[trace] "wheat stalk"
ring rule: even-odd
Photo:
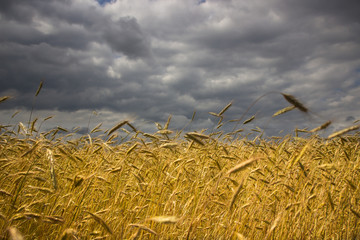
[[[86,212],[91,215],[93,219],[101,225],[106,231],[112,235],[113,233],[113,231],[112,230],[104,220],[95,214],[87,211]]]
[[[282,213],[278,214],[278,215],[272,224],[271,227],[267,233],[265,239],[269,239],[271,235],[271,234],[275,229],[277,227],[280,220],[282,216]]]
[[[234,194],[231,200],[229,207],[230,211],[232,209],[233,205],[234,204],[236,199],[240,192],[243,187],[243,181],[242,181],[237,188],[237,189]]]
[[[41,81],[35,94],[35,97],[37,97],[41,90],[43,86],[43,81]]]
[[[172,116],[173,115],[169,115],[169,116],[166,123],[165,122],[164,130],[167,130],[169,126]]]
[[[193,136],[201,139],[207,139],[211,138],[207,135],[195,132],[189,132],[185,135],[189,136]]]
[[[248,119],[243,122],[244,125],[249,123],[255,119],[255,115],[253,116],[252,117]]]
[[[286,107],[282,109],[281,109],[272,115],[272,117],[273,117],[283,114],[292,110],[296,108],[294,105],[292,105],[287,107]]]
[[[185,137],[190,139],[199,144],[200,145],[204,146],[205,144],[198,138],[202,138],[198,136],[200,135],[198,135],[193,133],[187,133],[185,136]]]
[[[224,114],[226,110],[227,111],[232,105],[232,101],[222,109],[218,114],[220,116]]]
[[[138,224],[129,224],[129,226],[134,227],[136,227],[142,230],[144,230],[155,235],[157,235],[159,234],[150,228],[144,225]]]
[[[137,129],[129,122],[125,123],[136,133],[137,133]]]
[[[3,102],[11,98],[10,96],[4,96],[0,98],[0,102]]]
[[[250,166],[255,162],[259,160],[261,158],[252,158],[246,161],[242,162],[239,164],[230,169],[227,173],[228,175],[234,173],[238,172],[245,169],[246,168]]]
[[[29,118],[28,124],[28,128],[30,128],[30,124],[31,122],[32,116],[34,109],[36,98],[39,94],[43,86],[43,81],[41,81],[37,90],[33,99],[32,107]]]
[[[46,153],[48,160],[49,158],[50,167],[50,171],[51,179],[53,183],[53,186],[56,191],[57,187],[57,181],[55,171],[55,162],[53,156],[53,152],[49,149],[47,149]]]
[[[326,122],[320,126],[309,131],[309,133],[312,133],[325,129],[330,125],[331,125],[332,121],[328,121]]]
[[[120,128],[124,125],[128,123],[128,122],[129,121],[125,120],[119,123],[109,130],[108,134],[107,134],[108,136],[112,134],[114,132]]]
[[[175,223],[179,221],[179,220],[180,219],[175,216],[155,216],[148,219],[149,220],[154,221],[160,223],[168,224],[173,223]]]
[[[127,150],[126,155],[127,157],[138,145],[138,143],[136,143],[133,145]]]
[[[281,93],[285,99],[286,100],[291,104],[297,108],[301,111],[307,113],[308,111],[308,109],[299,101],[293,96],[288,94],[282,93]]]
[[[356,130],[360,128],[360,123],[359,125],[355,125],[341,130],[333,133],[329,135],[327,139],[330,139],[344,134],[351,131]]]

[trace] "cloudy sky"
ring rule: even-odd
[[[245,119],[256,114],[256,119],[248,128],[259,126],[271,135],[298,127],[314,127],[328,120],[333,120],[332,130],[352,125],[360,116],[360,4],[358,0],[201,0],[45,0],[3,0],[0,6],[0,96],[13,96],[10,100],[0,104],[0,124],[27,122],[35,93],[40,81],[44,80],[44,86],[36,100],[33,117],[41,119],[54,115],[48,122],[48,127],[60,125],[67,128],[88,126],[90,117],[90,129],[102,121],[104,128],[111,127],[122,120],[129,119],[141,130],[148,131],[155,130],[154,122],[165,123],[170,113],[173,117],[169,128],[181,129],[191,118],[196,110],[195,120],[190,127],[194,130],[213,129],[218,119],[207,112],[218,112],[232,100],[234,105],[224,114],[225,120],[238,119],[258,97],[269,92],[277,91],[294,95],[313,112],[308,116],[296,110],[276,119],[271,117],[274,112],[289,105],[279,93],[272,93],[263,98],[250,110]],[[12,118],[16,110],[21,112]],[[229,130],[234,126],[229,122]]]

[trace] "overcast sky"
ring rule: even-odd
[[[232,100],[234,105],[224,114],[225,120],[238,119],[258,96],[273,91],[278,91],[294,95],[313,112],[310,116],[294,111],[277,118],[271,117],[274,112],[289,105],[280,94],[269,94],[257,103],[243,119],[256,114],[256,119],[249,127],[261,126],[270,134],[299,127],[314,127],[328,120],[333,120],[332,130],[352,125],[354,121],[360,118],[360,4],[358,0],[202,0],[119,0],[115,1],[75,0],[2,0],[0,7],[0,96],[8,95],[14,98],[0,104],[1,124],[24,122],[28,120],[33,98],[40,81],[44,79],[44,86],[37,98],[33,117],[44,118],[50,115],[56,116],[48,122],[48,126],[87,127],[91,116],[90,129],[102,121],[104,128],[111,127],[122,120],[129,119],[141,130],[148,131],[155,127],[154,122],[165,123],[170,113],[174,116],[169,128],[180,129],[191,119],[193,112],[197,111],[196,120],[191,126],[192,130],[210,129],[216,125],[218,119],[207,112],[218,112]],[[17,111],[21,112],[14,117],[10,117]],[[98,114],[90,116],[94,110]]]

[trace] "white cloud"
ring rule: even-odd
[[[121,78],[121,74],[115,71],[114,70],[112,66],[109,66],[107,71],[107,75],[112,78],[116,78],[119,79]]]

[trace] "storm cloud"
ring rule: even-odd
[[[40,80],[44,80],[44,87],[36,102],[36,114],[55,113],[59,121],[52,124],[85,127],[93,110],[101,114],[92,120],[110,125],[129,117],[146,129],[155,122],[165,122],[169,114],[173,115],[173,128],[181,128],[191,119],[193,112],[197,111],[197,119],[192,128],[212,128],[218,120],[207,113],[219,111],[232,100],[234,105],[226,112],[226,120],[239,118],[252,103],[263,94],[275,91],[289,93],[299,98],[314,113],[310,116],[295,112],[276,121],[270,117],[277,110],[288,105],[279,94],[268,94],[248,113],[248,117],[256,113],[260,126],[269,130],[269,134],[275,134],[281,130],[314,125],[330,120],[334,121],[336,127],[349,126],[349,119],[359,119],[360,95],[360,23],[358,15],[360,8],[358,1],[288,1],[282,0],[226,1],[214,0],[200,1],[192,0],[178,1],[174,0],[140,1],[51,0],[47,1],[35,0],[6,1],[0,7],[0,96],[9,95],[14,98],[1,104],[1,122],[8,121],[13,112],[19,109],[27,115],[32,106],[32,99]],[[19,121],[24,121],[19,115]]]

